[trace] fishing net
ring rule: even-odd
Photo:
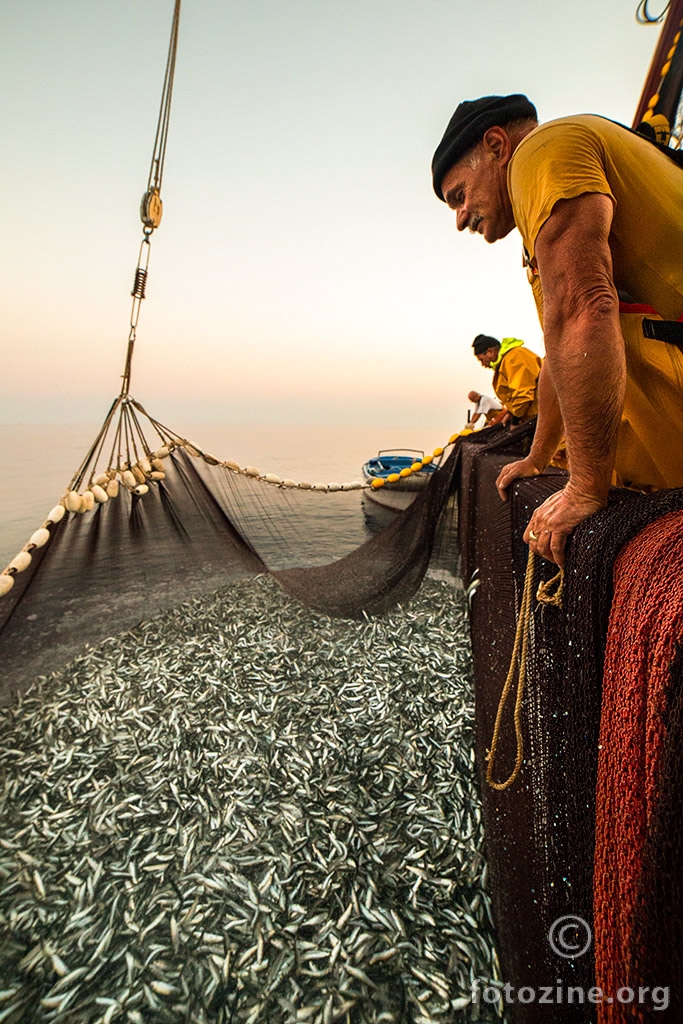
[[[288,592],[319,611],[353,617],[383,611],[415,594],[430,563],[453,572],[457,563],[453,497],[459,466],[459,449],[455,446],[446,462],[403,515],[388,514],[390,522],[384,527],[382,508],[362,497],[361,484],[297,485],[234,463],[221,462],[149,419],[148,424],[157,428],[158,459],[141,430],[135,452],[129,447],[121,470],[98,473],[102,439],[86,460],[65,499],[79,509],[43,526],[42,547],[28,545],[26,569],[13,575],[14,587],[0,599],[0,656],[4,697],[72,657],[86,640],[92,644],[137,622],[249,574],[272,572]],[[83,507],[88,492],[106,500]]]
[[[676,752],[680,750],[677,733],[681,593],[674,575],[680,570],[680,553],[661,517],[683,508],[683,491],[662,492],[644,497],[628,491],[612,491],[609,507],[576,529],[567,550],[562,608],[536,604],[529,625],[529,653],[523,706],[524,759],[520,776],[512,787],[501,792],[482,785],[482,794],[492,892],[504,980],[553,995],[553,1005],[506,1006],[511,1021],[595,1021],[598,1008],[586,1004],[586,994],[595,984],[619,982],[611,998],[624,986],[676,986],[679,970],[671,961],[664,938],[669,899],[675,916],[680,903],[681,845],[663,830],[680,813]],[[607,738],[600,736],[602,714],[602,677],[611,608],[613,620],[619,618],[630,577],[639,576],[641,595],[632,597],[632,621],[611,641],[611,683],[617,695],[617,712],[624,716],[623,674],[630,663],[637,701],[645,702],[651,665],[660,662],[656,638],[646,643],[653,618],[643,617],[640,640],[633,624],[643,613],[642,589],[653,588],[651,604],[658,609],[660,648],[666,648],[658,691],[670,723],[657,769],[654,755],[632,763],[637,778],[630,778],[643,800],[649,784],[653,797],[653,820],[663,824],[648,831],[647,851],[632,884],[636,887],[640,920],[637,914],[632,947],[620,978],[618,966],[605,975],[604,963],[612,960],[614,927],[628,918],[628,909],[617,911],[611,889],[603,895],[595,946],[590,942],[582,956],[566,956],[557,937],[551,942],[552,925],[561,919],[582,919],[571,942],[581,947],[593,929],[596,788],[599,752]],[[481,773],[492,739],[498,703],[512,653],[528,555],[521,536],[534,509],[563,483],[563,474],[548,475],[516,484],[508,505],[498,499],[493,485],[502,463],[527,452],[529,435],[525,427],[487,443],[486,437],[463,442],[460,529],[467,536],[462,551],[464,581],[472,581],[471,627],[476,700],[476,753]],[[601,823],[603,850],[602,884],[618,885],[626,863],[629,825],[614,830],[613,816]],[[603,768],[601,800],[607,792],[622,810],[628,788],[619,754],[629,742],[629,730]],[[517,755],[512,715],[506,712],[497,752],[497,772],[505,779]],[[660,540],[659,551],[646,564],[640,548],[627,546],[615,567],[619,552],[651,522]],[[535,581],[549,580],[556,568],[541,562]],[[603,950],[603,974],[595,982],[594,953]],[[619,598],[613,603],[613,565],[617,583],[623,578]],[[568,1006],[567,988],[582,989],[582,1003],[576,993]],[[614,722],[601,728],[613,736],[619,731]]]
[[[606,991],[616,992],[622,985],[660,991],[668,985],[673,992],[669,1020],[680,1015],[676,997],[682,993],[679,948],[681,917],[680,825],[682,782],[681,768],[680,661],[683,626],[683,589],[680,578],[683,511],[669,513],[652,523],[624,548],[615,565],[615,586],[605,659],[603,716],[601,721],[598,768],[595,890],[597,983]],[[600,1020],[611,1021],[662,1019],[628,1005],[606,1006]]]

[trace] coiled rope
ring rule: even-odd
[[[524,751],[521,714],[526,678],[535,566],[535,554],[529,551],[521,603],[517,624],[511,662],[498,705],[490,749],[487,753],[486,783],[493,789],[503,791],[513,785],[519,775],[523,761]],[[514,683],[515,673],[517,677],[517,686],[513,716],[516,740],[516,754],[514,767],[506,780],[502,782],[496,782],[493,777],[494,766],[501,729],[503,713]],[[535,596],[539,602],[561,608],[564,579],[563,569],[558,572],[551,580],[540,583]]]

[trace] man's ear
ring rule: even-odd
[[[513,150],[511,140],[505,129],[499,126],[493,126],[485,132],[482,140],[485,150],[491,152],[498,161],[505,163],[510,159]]]

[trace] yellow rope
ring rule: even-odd
[[[491,788],[501,791],[510,787],[518,777],[523,759],[523,739],[521,723],[521,710],[526,674],[526,667],[532,592],[534,572],[534,555],[530,550],[528,559],[523,592],[510,667],[499,702],[490,749],[486,758],[487,763],[486,778],[487,783]],[[494,765],[504,709],[512,687],[518,660],[517,683],[517,691],[514,712],[514,721],[517,746],[515,765],[509,777],[502,783],[494,781],[493,776]]]
[[[510,787],[516,780],[521,769],[523,758],[523,737],[521,719],[521,711],[526,678],[530,619],[531,615],[535,557],[530,550],[527,564],[522,599],[509,671],[499,701],[490,749],[486,757],[487,764],[486,777],[487,784],[495,790],[502,791]],[[515,764],[509,777],[503,782],[496,782],[493,778],[494,765],[500,733],[503,713],[512,687],[517,668],[517,690],[514,711],[514,722],[517,747]],[[539,602],[561,608],[565,572],[561,569],[551,580],[540,583],[536,595]]]
[[[536,596],[539,602],[547,605],[551,605],[560,608],[562,607],[562,603],[564,580],[564,572],[561,568],[558,573],[549,581],[543,581],[539,584]]]

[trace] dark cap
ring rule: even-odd
[[[484,353],[490,348],[500,347],[500,341],[490,336],[481,334],[476,336],[472,345],[475,356]]]
[[[450,168],[479,143],[488,129],[496,125],[503,126],[512,121],[526,118],[537,119],[537,112],[535,107],[524,94],[515,94],[508,96],[487,96],[474,100],[461,102],[449,122],[443,137],[435,152],[432,163],[433,186],[436,195],[445,202],[441,187],[443,179]]]

